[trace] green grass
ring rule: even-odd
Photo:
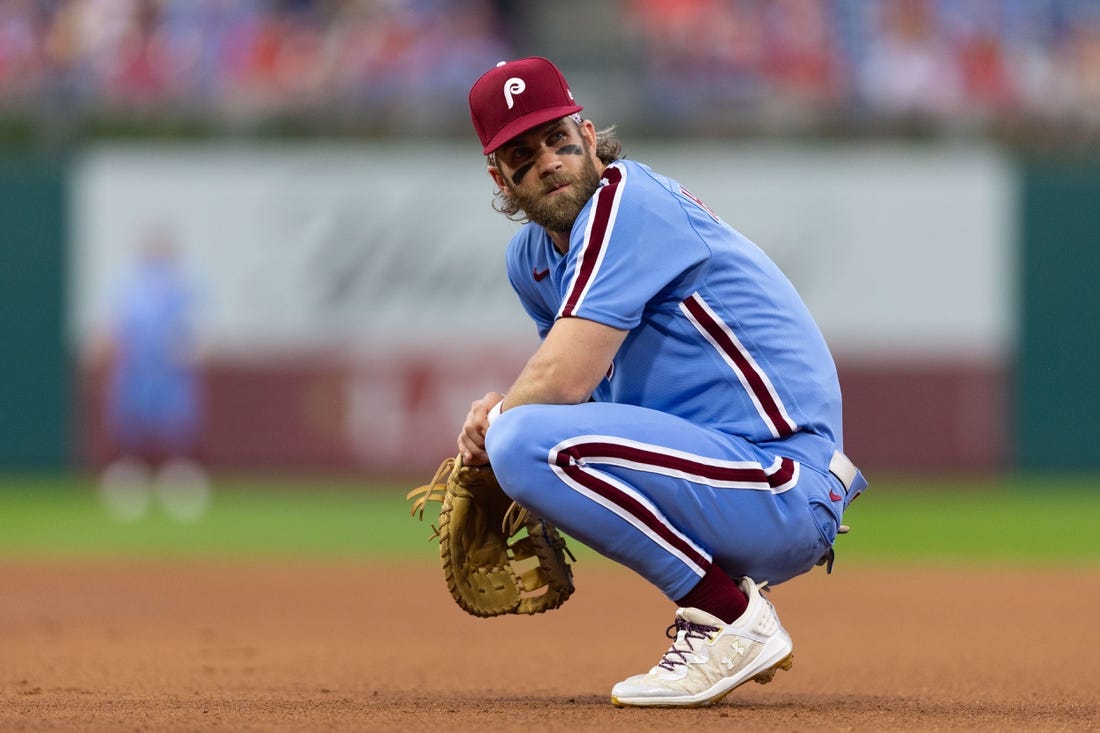
[[[328,480],[217,480],[207,512],[195,522],[179,522],[153,504],[146,515],[134,521],[117,521],[104,509],[92,481],[58,478],[17,479],[0,479],[0,554],[47,556],[80,555],[250,557],[260,556],[347,557],[414,557],[432,554],[426,541],[431,529],[411,518],[402,492],[391,486],[362,490],[362,483]]]
[[[311,480],[218,479],[209,511],[194,523],[180,523],[155,507],[145,517],[131,522],[114,521],[104,510],[90,481],[71,477],[0,477],[0,557],[197,557],[220,558],[262,557],[432,560],[436,550],[426,540],[431,528],[410,518],[403,487],[345,480]],[[839,562],[1017,563],[1022,564],[1100,565],[1100,477],[1040,479],[964,480],[941,479],[917,481],[877,479],[872,489],[851,508],[845,518],[853,532],[838,540]],[[583,557],[592,553],[571,543]]]
[[[836,543],[840,557],[863,561],[878,560],[929,561],[962,563],[982,561],[1066,565],[1100,564],[1100,477],[1072,477],[969,480],[880,481],[848,510],[844,520],[853,530]]]

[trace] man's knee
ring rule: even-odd
[[[486,449],[495,474],[503,489],[514,499],[521,501],[520,496],[535,483],[532,479],[536,471],[547,468],[547,450],[545,443],[546,420],[539,417],[542,406],[525,405],[510,409],[500,415],[494,422],[486,437]]]

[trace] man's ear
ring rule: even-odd
[[[487,171],[499,190],[506,193],[509,190],[506,185],[506,179],[503,173],[494,165],[487,166]]]
[[[597,133],[594,124],[591,120],[584,119],[580,127],[581,133],[592,149],[595,149],[597,137]]]

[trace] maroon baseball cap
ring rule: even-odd
[[[479,78],[470,90],[469,101],[473,125],[483,145],[483,154],[488,155],[512,138],[534,127],[582,111],[582,107],[576,104],[566,81],[554,63],[542,57],[529,57],[511,62],[502,62]]]

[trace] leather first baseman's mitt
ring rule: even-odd
[[[488,617],[509,614],[536,614],[559,607],[573,593],[572,571],[566,556],[576,561],[557,528],[510,500],[499,485],[490,466],[463,466],[460,456],[444,460],[430,483],[408,492],[406,499],[413,500],[411,514],[422,519],[428,501],[442,502],[438,523],[429,539],[438,538],[445,581],[458,605],[473,616]]]

